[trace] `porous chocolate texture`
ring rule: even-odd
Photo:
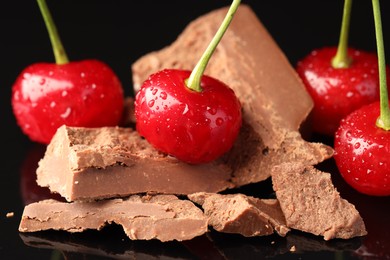
[[[288,164],[284,164],[277,167],[272,175],[273,187],[285,217],[288,227],[317,235],[322,235],[326,241],[335,238],[347,239],[358,236],[363,236],[367,234],[364,222],[354,205],[342,198],[332,182],[330,174],[319,170],[311,166],[307,166]]]

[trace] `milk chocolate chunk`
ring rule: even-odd
[[[290,229],[287,228],[285,218],[277,200],[273,199],[260,199],[242,194],[228,194],[226,195],[200,192],[198,193],[188,195],[189,199],[202,206],[205,215],[209,217],[209,224],[216,230],[220,232],[241,234],[246,237],[270,235],[276,231],[280,236],[285,236]]]
[[[97,199],[124,196],[137,193],[154,192],[165,194],[188,194],[201,191],[218,192],[232,187],[231,179],[231,169],[225,165],[217,162],[199,165],[190,165],[158,152],[144,139],[140,137],[138,133],[130,128],[111,127],[99,128],[84,128],[61,126],[48,146],[44,156],[39,162],[37,173],[37,182],[40,186],[47,187],[53,192],[58,193],[68,201]]]
[[[122,226],[126,235],[131,239],[136,240],[146,240],[157,239],[161,241],[170,241],[175,240],[179,241],[188,240],[206,233],[208,229],[208,221],[201,210],[190,201],[186,200],[181,200],[173,195],[142,196],[134,195],[125,199],[115,199],[85,202],[74,202],[70,203],[53,200],[45,200],[27,205],[24,210],[19,228],[19,232],[33,232],[52,229],[55,230],[64,230],[68,232],[81,232],[88,229],[93,229],[100,230],[106,225],[110,223],[115,223]]]
[[[228,163],[234,170],[232,181],[238,186],[261,181],[270,177],[270,170],[282,162],[301,162],[306,165],[314,165],[332,156],[333,152],[332,148],[320,143],[310,143],[303,140],[298,130],[301,124],[307,117],[313,106],[313,102],[297,74],[280,48],[249,6],[241,4],[237,12],[208,65],[205,73],[224,82],[234,90],[242,104],[244,125],[237,143],[226,157]],[[165,68],[193,69],[223,20],[228,8],[221,8],[204,15],[191,22],[171,45],[150,53],[137,60],[131,67],[136,92],[149,75]]]
[[[327,240],[335,238],[347,239],[359,236],[363,236],[367,234],[364,222],[356,208],[346,200],[341,198],[339,193],[332,183],[330,174],[319,170],[311,166],[302,166],[290,164],[284,164],[279,166],[276,174],[272,174],[273,187],[289,228],[303,231],[322,236]]]

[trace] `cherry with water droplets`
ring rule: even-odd
[[[135,104],[136,127],[138,132],[157,149],[178,159],[191,164],[205,163],[215,160],[231,149],[238,135],[242,122],[241,105],[233,90],[219,80],[203,74],[206,66],[211,56],[237,9],[240,1],[234,0],[222,24],[193,71],[170,69],[164,69],[153,74],[144,82],[136,95]]]
[[[334,154],[335,161],[340,173],[347,183],[356,190],[364,194],[375,196],[390,196],[390,190],[390,112],[387,87],[386,78],[386,71],[382,30],[380,15],[380,8],[378,0],[372,0],[375,24],[379,66],[379,86],[380,100],[364,106],[356,110],[341,120],[340,125],[336,132],[334,142],[335,156]]]
[[[202,163],[214,160],[230,149],[238,134],[241,124],[241,106],[233,91],[223,83],[206,75],[202,76],[202,92],[196,92],[186,87],[184,82],[190,75],[192,71],[165,69],[150,76],[143,84],[136,97],[135,106],[137,131],[158,149],[188,163]]]
[[[378,60],[377,56],[374,52],[370,52],[347,46],[350,15],[352,0],[345,0],[343,19],[339,45],[320,48],[314,50],[297,63],[296,69],[306,88],[313,100],[314,106],[310,116],[313,131],[320,134],[333,137],[335,132],[339,126],[340,120],[355,110],[365,105],[373,102],[379,100],[379,93]],[[390,76],[390,71],[388,68],[387,72]]]
[[[379,101],[360,108],[349,115],[341,121],[340,126],[336,132],[335,137],[334,148],[336,152],[334,156],[339,172],[347,183],[359,192],[370,195],[383,196],[390,195],[390,132],[376,126],[376,121],[380,113],[380,106]]]
[[[37,0],[45,22],[52,42],[56,63],[41,62],[33,64],[27,67],[20,73],[12,87],[11,103],[16,120],[21,129],[32,141],[48,144],[58,128],[62,125],[86,127],[114,126],[119,124],[122,117],[124,102],[122,85],[117,76],[109,66],[101,61],[93,59],[69,62],[46,4],[45,0]]]

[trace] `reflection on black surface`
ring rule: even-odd
[[[301,232],[292,231],[284,238],[277,235],[249,238],[243,238],[242,236],[228,235],[215,232],[212,232],[211,238],[228,259],[248,259],[271,258],[275,258],[293,254],[302,255],[313,253],[327,253],[346,252],[351,253],[361,246],[361,238],[357,238],[346,240],[337,239],[329,241],[322,240],[323,238]]]
[[[192,259],[195,257],[183,246],[177,242],[161,242],[156,240],[148,241],[132,241],[128,238],[120,227],[115,225],[104,229],[100,231],[88,231],[76,234],[71,234],[64,232],[53,231],[30,233],[20,233],[20,237],[26,245],[39,248],[57,250],[63,252],[64,256],[73,256],[70,259],[80,258],[85,259],[95,259],[96,256],[113,259]]]
[[[304,253],[323,252],[327,253],[342,252],[352,252],[361,246],[360,238],[345,240],[341,240],[325,241],[318,237],[308,236],[307,234],[291,232],[285,239],[276,235],[252,238],[244,238],[238,235],[224,234],[213,231],[210,234],[198,237],[190,241],[178,242],[160,242],[155,240],[147,241],[132,241],[127,238],[119,226],[112,226],[101,231],[89,231],[78,234],[73,234],[51,231],[47,232],[25,233],[21,233],[20,235],[25,244],[29,246],[60,251],[65,255],[80,256],[98,256],[119,259],[142,259],[146,258],[151,259],[217,259],[255,259],[272,258],[283,255],[292,254],[306,255]],[[291,251],[291,247],[295,247],[295,251]]]
[[[45,199],[52,198],[61,201],[65,201],[60,195],[51,193],[48,188],[41,187],[37,185],[36,178],[36,168],[37,170],[39,160],[43,157],[46,150],[46,146],[39,144],[34,144],[28,152],[26,157],[23,162],[20,169],[20,190],[23,201],[25,205]]]

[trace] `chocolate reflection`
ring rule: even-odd
[[[326,241],[321,237],[316,236],[301,232],[292,231],[283,238],[277,235],[249,238],[244,238],[240,236],[228,236],[212,232],[211,237],[218,248],[225,255],[227,259],[259,259],[276,257],[282,255],[299,255],[304,256],[306,255],[335,254],[343,252],[345,254],[352,254],[361,244],[361,238],[355,238],[346,240],[338,239]]]
[[[20,233],[20,237],[26,245],[42,249],[49,249],[61,251],[66,258],[72,256],[70,259],[87,259],[86,256],[98,256],[104,259],[191,259],[195,258],[185,247],[178,242],[161,242],[157,240],[145,241],[140,240],[134,241],[130,240],[119,226],[111,226],[99,231],[88,231],[76,234],[71,234],[64,232],[53,231],[30,233]]]
[[[55,199],[61,201],[65,201],[60,195],[51,193],[48,188],[38,186],[36,179],[36,168],[37,170],[39,160],[43,157],[46,150],[46,146],[39,144],[34,144],[27,153],[25,158],[21,166],[20,171],[20,189],[21,195],[24,205],[25,205],[45,199]]]
[[[355,200],[358,200],[357,207],[360,211],[362,216],[365,219],[368,235],[364,238],[363,245],[354,252],[362,259],[390,259],[390,212],[388,208],[390,204],[390,197],[374,197],[359,194],[359,196],[355,196]]]

